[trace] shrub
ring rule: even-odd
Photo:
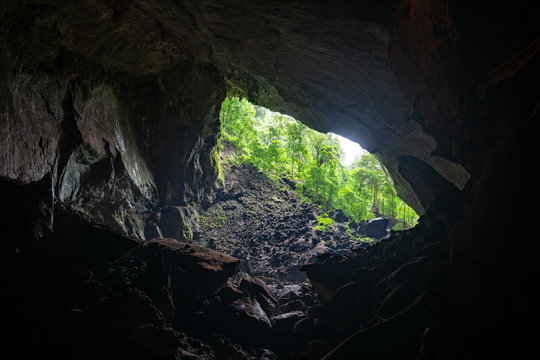
[[[226,222],[226,217],[225,210],[220,206],[222,205],[218,205],[208,209],[205,214],[200,217],[200,223],[201,227],[206,228],[218,228],[224,226]]]
[[[334,223],[335,221],[326,214],[322,214],[317,217],[317,222],[316,229],[318,230],[325,231],[329,230]]]

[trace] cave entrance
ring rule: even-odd
[[[325,253],[347,254],[353,248],[367,247],[388,237],[391,230],[398,231],[415,227],[418,215],[398,197],[384,168],[374,156],[348,140],[331,133],[324,134],[316,131],[289,116],[274,112],[236,97],[224,99],[220,113],[222,133],[213,155],[223,190],[214,203],[200,215],[201,243],[211,248],[234,256],[243,260],[245,272],[257,276],[293,281],[305,281],[305,274],[297,269],[303,264],[314,261],[318,255]],[[351,156],[350,147],[358,152]]]

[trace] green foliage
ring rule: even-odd
[[[404,229],[404,225],[403,222],[400,222],[395,225],[394,226],[392,229],[394,231],[402,231]]]
[[[317,222],[316,229],[322,231],[326,231],[330,229],[331,228],[335,221],[326,214],[322,214],[324,215],[319,215],[317,218]]]
[[[368,237],[363,237],[357,236],[355,232],[353,232],[351,228],[350,229],[349,224],[345,224],[345,231],[347,235],[352,239],[350,240],[354,242],[358,242],[371,243],[375,241],[372,238]]]
[[[224,209],[219,205],[211,207],[200,217],[200,226],[206,229],[211,228],[218,228],[224,226],[226,222],[226,214]]]
[[[360,243],[361,242],[368,243],[372,243],[375,241],[372,238],[368,237],[361,237],[363,238],[359,238]]]
[[[220,186],[222,188],[226,187],[225,186],[225,179],[222,167],[219,158],[219,153],[223,150],[223,146],[221,142],[221,139],[219,139],[216,145],[211,151],[210,154],[210,160],[212,165],[215,169],[218,175],[217,179],[218,183],[215,185]]]
[[[288,116],[271,112],[263,108],[255,106],[244,99],[234,97],[224,100],[220,113],[223,139],[230,141],[237,149],[238,158],[231,161],[251,164],[260,169],[279,184],[284,176],[296,182],[296,192],[302,201],[309,199],[319,204],[323,212],[329,211],[333,208],[342,209],[344,214],[357,221],[373,218],[375,213],[398,219],[409,227],[414,225],[419,216],[398,197],[379,161],[372,155],[367,153],[361,156],[348,168],[341,164],[342,152],[336,137],[330,134],[321,134]]]
[[[182,235],[184,241],[189,241],[193,240],[193,234],[192,230],[190,226],[187,222],[184,222],[183,226]]]

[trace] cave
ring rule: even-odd
[[[0,178],[5,341],[2,358],[239,359],[476,359],[519,358],[535,350],[535,245],[530,207],[534,202],[535,126],[540,119],[540,35],[538,2],[393,0],[371,1],[200,1],[8,0],[0,7]],[[346,135],[382,160],[400,196],[422,217],[414,229],[397,233],[378,245],[345,254],[322,255],[302,267],[310,282],[300,295],[320,299],[309,311],[276,312],[280,305],[263,280],[246,278],[236,285],[227,281],[240,270],[237,258],[189,243],[189,223],[220,196],[219,171],[213,155],[220,133],[219,108],[226,96],[241,96],[260,106],[292,116],[318,131]]]

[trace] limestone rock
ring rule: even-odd
[[[208,292],[216,290],[225,283],[227,279],[239,271],[239,260],[228,255],[221,253],[202,247],[167,238],[155,238],[145,244],[145,247],[140,251],[144,254],[150,254],[157,253],[163,256],[165,265],[171,269],[172,279],[174,286],[191,285],[190,292],[196,291]],[[186,291],[188,287],[180,291]]]
[[[295,324],[306,316],[302,311],[297,310],[277,315],[271,318],[272,326],[276,333],[278,337],[288,336],[291,334]]]
[[[9,200],[2,228],[8,230],[2,253],[10,269],[7,296],[14,314],[26,322],[8,321],[9,336],[25,340],[24,346],[7,348],[8,355],[62,357],[62,335],[89,328],[78,326],[82,309],[65,309],[90,270],[97,278],[106,276],[110,265],[139,245],[126,234],[143,240],[146,221],[158,207],[213,203],[218,172],[210,155],[219,138],[219,106],[226,94],[241,95],[256,103],[295,117],[318,130],[348,135],[379,157],[402,198],[425,218],[420,229],[393,235],[378,246],[355,249],[351,254],[318,258],[318,263],[305,268],[331,309],[333,295],[355,289],[341,286],[357,280],[373,287],[375,304],[384,304],[384,315],[392,318],[364,329],[328,358],[377,357],[418,356],[418,329],[426,328],[418,301],[403,309],[417,285],[397,280],[399,274],[416,277],[423,271],[403,265],[434,251],[441,266],[432,269],[426,303],[430,316],[421,356],[439,360],[446,349],[459,349],[449,357],[517,357],[537,343],[525,325],[537,312],[530,285],[536,282],[534,241],[527,241],[530,218],[524,216],[509,225],[507,212],[529,207],[535,176],[532,167],[522,167],[519,163],[535,164],[539,90],[538,1],[487,2],[409,0],[357,1],[155,1],[7,1],[3,1],[0,17],[0,195]],[[122,329],[140,328],[132,335],[151,341],[164,334],[163,348],[171,350],[176,342],[157,321],[159,309],[136,295],[126,295],[129,282],[112,282],[95,287],[95,296],[117,294],[105,301],[94,334],[105,331],[120,338],[92,337],[74,339],[75,357],[98,344],[130,344]],[[230,271],[194,259],[162,243],[165,259],[183,259],[172,267],[179,291],[173,294],[176,310],[199,303],[178,295],[195,286],[207,286],[195,295],[221,287]],[[333,336],[315,324],[340,325],[320,312],[317,318],[305,318],[296,326],[307,334]],[[299,233],[285,227],[276,233],[281,240]],[[377,313],[359,312],[357,324]],[[118,345],[119,356],[130,357],[129,349]],[[314,246],[326,241],[337,249],[336,241],[320,237]],[[314,349],[325,344],[307,339]],[[278,264],[282,253],[269,256]],[[440,315],[446,312],[455,314],[453,320]],[[185,356],[200,355],[185,348]],[[374,269],[372,276],[358,269]],[[244,195],[237,202],[250,203]]]
[[[388,229],[387,229],[389,221],[387,218],[377,217],[378,218],[371,219],[359,224],[357,231],[362,234],[370,238],[375,239],[380,239],[384,237],[388,234]]]

